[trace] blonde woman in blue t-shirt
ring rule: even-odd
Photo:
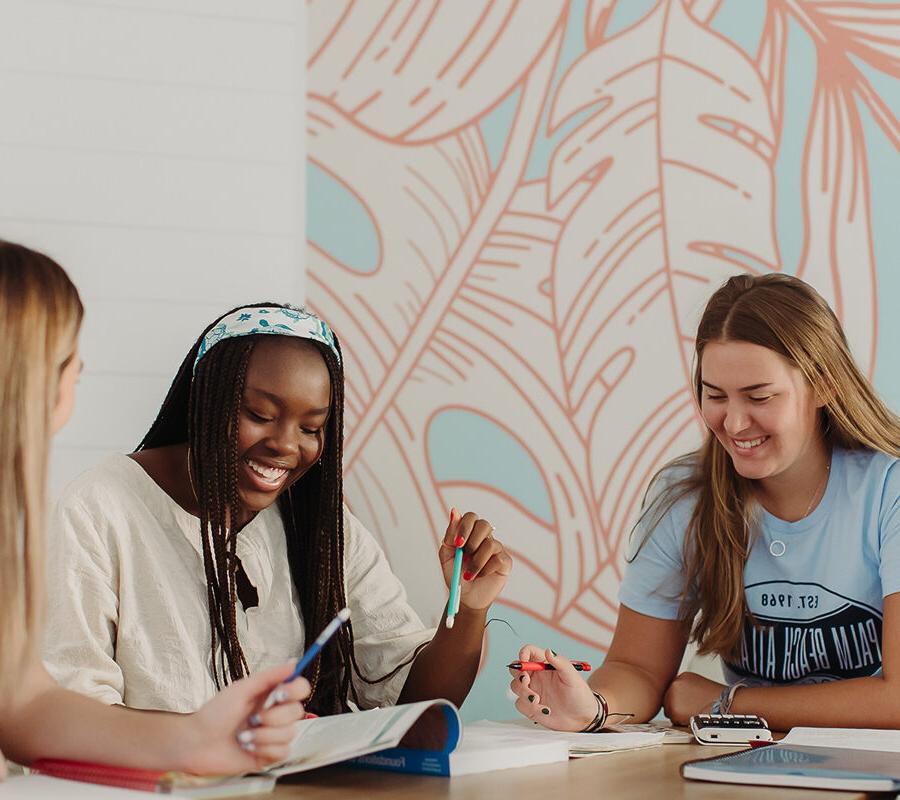
[[[521,661],[549,660],[557,670],[526,674],[512,671],[519,712],[551,729],[598,731],[620,711],[639,721],[652,719],[662,706],[671,720],[684,725],[691,715],[710,711],[759,714],[779,731],[796,725],[900,728],[900,420],[882,402],[854,362],[840,324],[826,302],[807,284],[788,275],[731,277],[708,301],[696,336],[695,392],[708,433],[701,448],[664,467],[650,485],[621,590],[617,627],[605,662],[585,682],[566,659],[532,645],[520,651]],[[689,639],[697,643],[699,652],[719,655],[725,664],[725,685],[690,672],[676,674]]]

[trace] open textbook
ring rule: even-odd
[[[486,728],[477,723],[463,729],[456,707],[443,699],[301,721],[288,758],[266,771],[278,777],[344,761],[358,767],[449,776],[568,760],[568,746],[558,740],[537,740],[518,731]]]

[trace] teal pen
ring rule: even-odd
[[[454,542],[456,548],[453,571],[451,579],[449,599],[447,607],[446,626],[448,629],[453,627],[455,616],[459,609],[460,591],[460,584],[462,568],[463,554],[463,547],[465,543],[465,539],[461,536],[457,536]],[[453,517],[453,511],[451,511],[451,520]]]

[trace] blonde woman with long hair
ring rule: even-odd
[[[305,713],[299,701],[307,696],[310,686],[303,678],[281,686],[293,665],[274,668],[233,684],[192,715],[178,715],[127,710],[102,704],[56,686],[38,659],[44,604],[44,561],[47,464],[50,438],[70,417],[80,365],[77,342],[83,308],[76,289],[60,266],[49,258],[16,244],[0,242],[0,751],[22,765],[40,757],[92,761],[154,769],[177,769],[198,773],[232,773],[252,770],[285,757],[295,721]],[[266,712],[259,709],[272,690],[279,691],[281,702]],[[7,773],[4,758],[0,754],[0,780]]]
[[[684,725],[694,713],[758,713],[777,731],[797,725],[900,728],[900,421],[879,398],[855,364],[839,322],[825,301],[804,281],[785,275],[731,277],[708,301],[697,332],[694,383],[700,414],[708,429],[703,446],[662,469],[650,484],[621,589],[618,622],[606,660],[585,682],[565,659],[531,645],[522,649],[520,660],[549,660],[557,671],[513,674],[512,686],[520,713],[552,729],[597,731],[619,711],[641,721],[652,719],[662,705],[670,720]],[[675,676],[688,640],[723,659],[726,685],[689,672]]]

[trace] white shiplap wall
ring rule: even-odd
[[[57,438],[53,454],[52,492],[110,450],[131,450],[151,422],[185,352],[207,321],[231,306],[262,299],[302,301],[304,113],[305,3],[301,0],[0,0],[0,236],[47,252],[65,266],[81,290],[87,313],[82,335],[82,354],[86,363],[74,417]]]

